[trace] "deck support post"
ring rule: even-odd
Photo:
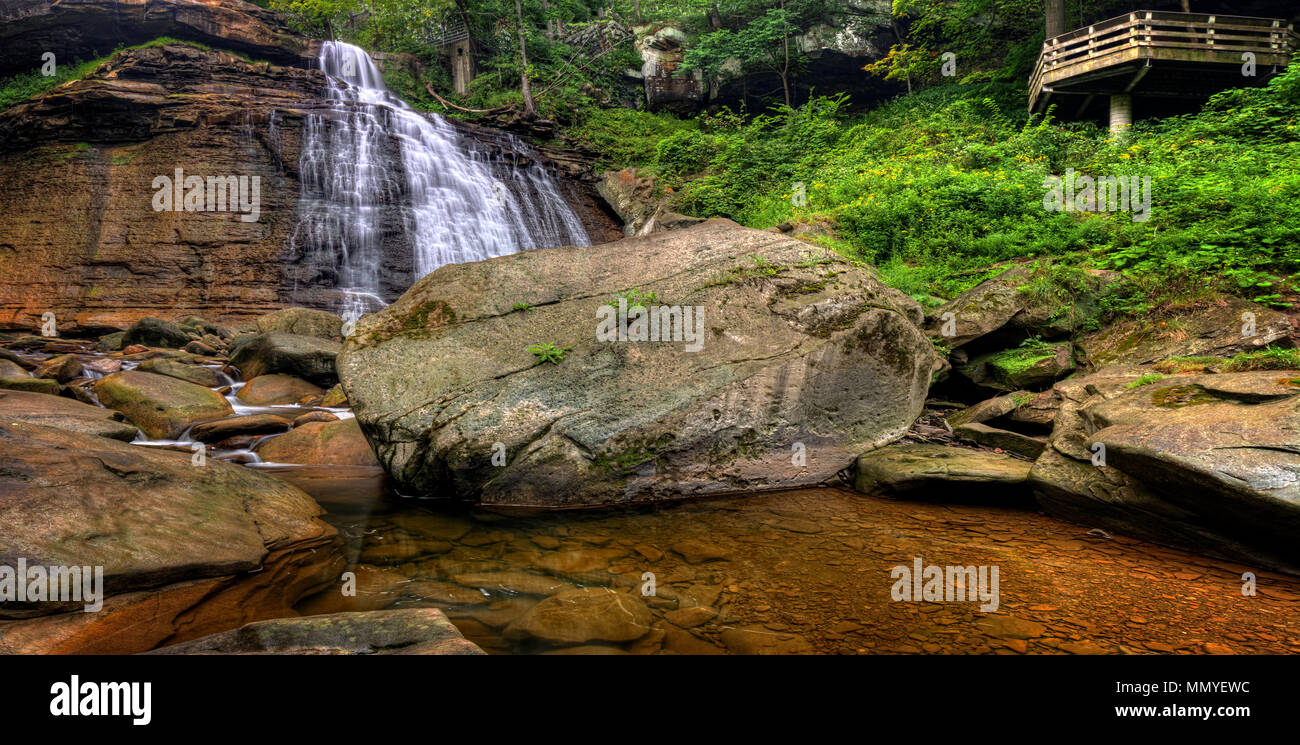
[[[1112,94],[1109,98],[1109,130],[1113,133],[1121,133],[1128,130],[1132,123],[1132,96],[1128,94]]]

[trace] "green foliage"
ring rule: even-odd
[[[514,310],[525,312],[531,309],[531,307],[528,303],[522,302],[516,302],[512,307],[513,311]]]
[[[1159,381],[1165,379],[1166,376],[1156,373],[1151,373],[1143,375],[1134,381],[1127,384],[1126,388],[1131,389],[1151,384]]]
[[[554,342],[548,342],[544,343],[539,343],[528,347],[527,350],[535,355],[539,364],[548,363],[557,364],[564,359],[566,355],[572,349],[567,347],[558,347]]]
[[[1222,368],[1224,372],[1239,372],[1259,370],[1295,370],[1300,369],[1300,350],[1270,347],[1260,351],[1239,354],[1230,359]]]
[[[615,294],[613,300],[606,304],[617,308],[620,300],[625,300],[628,311],[636,308],[640,308],[644,309],[647,305],[654,304],[658,302],[657,294],[653,291],[643,291],[639,288],[632,288],[627,290],[621,291]]]

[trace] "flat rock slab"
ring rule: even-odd
[[[973,486],[983,496],[991,492],[1019,496],[1023,492],[1032,464],[1004,454],[931,444],[896,444],[867,453],[858,458],[855,488],[865,493],[878,493],[882,490],[906,496],[922,496],[928,499],[962,501],[971,495]]]
[[[30,566],[103,566],[105,592],[114,593],[180,581],[257,570],[271,551],[336,534],[334,530],[317,518],[322,509],[299,489],[246,468],[208,460],[204,466],[193,466],[190,455],[128,445],[111,439],[5,419],[0,421],[0,565],[15,566],[20,557]]]
[[[409,655],[485,655],[478,646],[466,640],[441,611],[435,608],[342,613],[254,622],[234,630],[155,650],[150,654],[169,655],[198,654],[287,654],[342,655],[398,654]]]
[[[0,420],[11,422],[19,421],[129,442],[136,437],[137,427],[124,421],[122,415],[114,410],[90,405],[71,399],[39,393],[8,390],[0,390]]]
[[[823,482],[852,463],[857,454],[900,438],[920,412],[938,358],[920,328],[920,306],[836,254],[778,234],[744,228],[724,219],[696,226],[592,247],[562,247],[443,267],[422,279],[386,310],[362,317],[337,362],[346,395],[382,463],[405,493],[461,498],[499,507],[584,507],[793,487]],[[603,313],[619,293],[655,294],[650,307],[700,308],[701,347],[692,352],[685,341],[602,341],[596,337]],[[540,361],[528,347],[546,343],[569,351],[554,364]]]
[[[1043,437],[1035,437],[978,423],[971,423],[955,428],[954,433],[958,438],[986,446],[1000,449],[1030,458],[1037,458],[1047,446],[1047,439]]]

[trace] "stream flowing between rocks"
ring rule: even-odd
[[[894,500],[833,486],[615,510],[504,514],[395,495],[377,467],[262,462],[256,451],[273,433],[237,449],[208,448],[208,458],[239,463],[283,477],[316,497],[342,536],[346,571],[355,576],[355,595],[342,592],[345,578],[295,605],[303,615],[430,606],[441,608],[466,637],[491,653],[617,654],[834,653],[1283,653],[1300,651],[1293,624],[1300,607],[1300,579],[1066,523],[1027,509],[963,504]],[[926,565],[998,567],[998,608],[983,613],[980,602],[894,601],[892,569],[919,561]],[[219,371],[223,390],[238,416],[268,412],[292,418],[315,410],[350,419],[350,409],[307,405],[247,406],[234,396],[243,384]],[[183,435],[175,440],[150,440],[139,434],[135,445],[190,451],[198,444]],[[106,357],[76,344],[55,351],[73,351],[86,363]],[[1256,573],[1258,586],[1253,597],[1242,593],[1244,572]],[[53,353],[28,353],[29,360],[48,359]]]

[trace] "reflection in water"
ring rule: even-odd
[[[1259,596],[1242,598],[1240,573],[1251,569],[1121,537],[1092,536],[1083,528],[1015,509],[897,502],[826,488],[626,511],[505,516],[479,511],[426,511],[419,500],[333,502],[328,517],[344,534],[359,593],[345,598],[335,587],[303,602],[298,610],[313,613],[431,605],[444,609],[465,635],[492,653],[944,653],[1237,652],[1300,652],[1300,644],[1288,630],[1300,608],[1300,581],[1260,572]],[[995,614],[980,613],[976,602],[893,602],[891,569],[919,558],[926,564],[999,566],[1001,605]]]

